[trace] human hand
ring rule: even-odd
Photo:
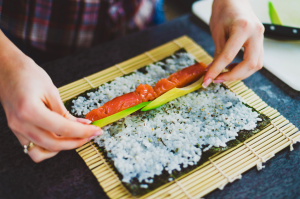
[[[240,80],[248,77],[258,70],[262,68],[263,62],[263,40],[264,28],[262,24],[258,19],[254,13],[248,0],[215,0],[213,4],[212,13],[210,21],[210,28],[215,47],[214,60],[208,70],[204,78],[203,87],[207,87],[212,81],[215,83],[220,83],[226,81]],[[239,51],[243,46],[245,49],[243,59],[243,61],[237,64],[233,64],[228,67],[229,71],[224,73],[220,74],[223,69],[232,62]]]
[[[79,147],[94,137],[103,133],[100,128],[92,125],[86,125],[91,122],[84,119],[78,119],[69,114],[62,102],[58,91],[45,71],[37,65],[29,58],[21,52],[16,52],[15,57],[5,56],[0,57],[0,99],[5,111],[9,126],[20,142],[22,146],[28,144],[31,140],[35,146],[27,152],[34,162],[39,162],[48,158],[55,156],[59,151],[73,149]]]

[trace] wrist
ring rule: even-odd
[[[19,83],[18,79],[20,79],[28,68],[33,66],[35,65],[30,63],[34,63],[32,59],[27,56],[15,46],[8,46],[6,51],[5,51],[1,49],[0,52],[0,91],[1,89],[0,96],[0,101],[3,106],[3,99],[7,97],[4,96],[10,96],[17,85],[20,86]],[[8,45],[13,45],[12,43]]]

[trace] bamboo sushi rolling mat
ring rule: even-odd
[[[264,168],[263,164],[284,148],[290,145],[290,150],[293,151],[293,145],[300,140],[300,133],[296,127],[285,118],[276,110],[270,107],[240,80],[224,83],[225,86],[244,99],[246,103],[267,116],[271,119],[271,123],[261,131],[235,147],[221,153],[213,156],[206,162],[192,171],[138,198],[200,198],[217,188],[223,189],[225,185],[241,178],[241,174],[253,167],[256,166],[258,170]],[[211,63],[212,59],[203,49],[187,36],[181,37],[126,61],[59,88],[60,94],[63,101],[70,99],[89,89],[98,87],[100,85],[111,80],[169,56],[179,49],[183,48],[188,52],[194,56],[197,61],[207,64]],[[106,162],[102,153],[97,150],[93,144],[89,142],[76,150],[85,162],[96,178],[109,198],[136,198],[128,192],[112,169],[111,165]]]

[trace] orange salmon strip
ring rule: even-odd
[[[167,78],[168,79],[164,78],[158,81],[153,89],[150,85],[146,84],[140,84],[133,93],[131,92],[115,98],[108,102],[107,102],[102,106],[89,112],[85,117],[85,119],[89,119],[93,122],[114,114],[139,104],[143,102],[151,101],[155,99],[164,93],[176,87],[179,88],[184,86],[199,79],[205,73],[206,65],[202,63],[197,63],[174,73]]]
[[[90,120],[93,122],[114,114],[139,104],[143,102],[154,100],[157,96],[153,89],[150,85],[144,84],[146,85],[140,84],[136,89],[134,92],[131,92],[115,98],[110,101],[107,102],[102,106],[89,112],[85,117],[85,118]]]
[[[195,81],[199,79],[204,75],[206,67],[208,67],[203,63],[197,63],[195,64],[190,66],[183,69],[172,74],[166,79],[162,79],[155,84],[154,90],[158,96],[159,96],[168,91],[176,87],[179,88],[186,86],[186,85]]]

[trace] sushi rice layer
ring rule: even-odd
[[[148,188],[147,184],[152,183],[154,175],[161,175],[164,169],[170,173],[175,170],[180,171],[182,167],[185,168],[191,165],[196,165],[200,159],[202,152],[214,147],[226,147],[226,142],[236,139],[240,130],[254,130],[257,124],[257,121],[261,121],[258,113],[254,112],[243,104],[241,99],[229,90],[225,89],[219,84],[210,85],[206,90],[201,89],[182,97],[176,99],[154,110],[138,113],[127,117],[120,120],[113,125],[109,125],[103,128],[103,134],[94,140],[100,147],[104,147],[107,152],[107,156],[114,161],[114,165],[123,176],[122,182],[129,183],[133,178],[137,178],[141,184],[141,188]],[[179,53],[171,59],[166,60],[167,64],[161,63],[154,64],[147,67],[148,74],[137,72],[131,75],[117,78],[113,81],[107,84],[100,86],[98,91],[89,94],[89,99],[81,97],[74,101],[72,112],[78,115],[85,114],[91,110],[100,106],[117,96],[133,91],[141,83],[146,83],[153,86],[159,79],[170,76],[169,74],[194,63],[192,56],[187,53]],[[162,65],[166,70],[161,67]]]

